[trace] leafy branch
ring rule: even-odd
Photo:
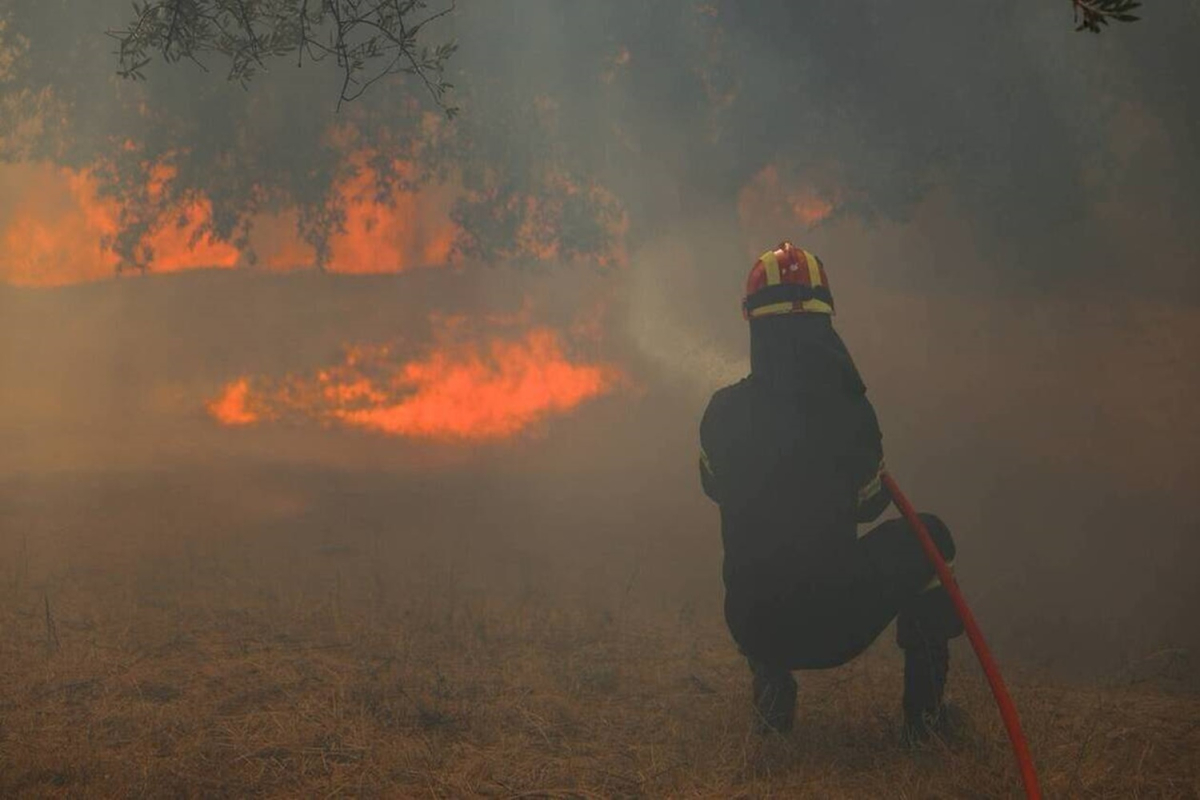
[[[449,41],[431,47],[423,43],[425,27],[454,11],[454,0],[441,10],[429,11],[427,0],[151,0],[133,3],[134,18],[127,28],[107,31],[118,42],[118,74],[125,79],[145,80],[144,69],[157,55],[168,63],[189,60],[207,72],[205,58],[216,54],[229,60],[228,79],[246,86],[258,72],[266,69],[267,60],[294,54],[298,65],[332,58],[343,74],[338,106],[361,96],[371,85],[391,75],[404,74],[418,78],[438,106],[451,116],[458,110],[447,102],[447,93],[454,87],[444,80],[445,65],[457,46]]]
[[[1142,5],[1135,0],[1072,0],[1074,9],[1076,25],[1076,31],[1089,31],[1095,33],[1100,33],[1102,28],[1109,25],[1110,20],[1121,22],[1135,22],[1141,18],[1130,13]]]

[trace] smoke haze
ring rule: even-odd
[[[146,84],[118,82],[104,32],[125,22],[126,3],[0,3],[0,90],[7,119],[0,127],[0,474],[5,552],[57,529],[84,543],[117,529],[150,541],[160,523],[185,528],[197,505],[223,508],[216,527],[331,540],[360,531],[458,553],[481,586],[517,585],[530,562],[548,594],[586,586],[617,595],[638,569],[637,603],[720,614],[718,514],[700,495],[695,459],[697,421],[712,390],[745,374],[748,338],[737,303],[755,255],[787,237],[821,256],[829,271],[843,333],[879,413],[890,467],[917,505],[939,512],[957,533],[961,581],[1001,654],[1028,664],[1104,671],[1168,646],[1198,646],[1197,602],[1200,367],[1200,267],[1192,222],[1200,213],[1198,5],[1152,4],[1141,22],[1094,37],[1073,33],[1066,2],[886,4],[855,1],[671,3],[466,2],[434,33],[460,42],[451,69],[462,114],[450,123],[411,84],[384,85],[335,115],[336,75],[277,63],[246,91],[185,65],[152,65]],[[539,405],[496,442],[335,424],[416,366],[474,360],[509,381],[496,342],[520,344],[531,330],[552,331],[559,366],[608,376],[589,390]],[[388,346],[390,362],[350,394],[321,394],[351,347]],[[210,405],[241,378],[263,417],[221,426]],[[447,323],[470,348],[443,349]],[[393,408],[420,383],[377,400]]]

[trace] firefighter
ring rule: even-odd
[[[792,671],[825,669],[843,665],[865,650],[892,620],[897,618],[897,641],[904,654],[904,736],[912,742],[947,733],[957,713],[942,704],[949,661],[948,640],[962,634],[962,624],[915,537],[902,519],[887,520],[858,537],[857,525],[875,520],[892,500],[880,481],[884,466],[879,425],[856,366],[833,325],[834,303],[824,266],[815,255],[786,242],[756,260],[747,281],[742,311],[750,326],[750,376],[713,394],[700,425],[702,490],[719,505],[724,556],[725,617],[732,636],[751,667],[757,731],[786,732],[792,728],[797,690]],[[956,549],[946,525],[933,514],[921,514],[945,559],[951,563]]]

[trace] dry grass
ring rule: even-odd
[[[976,722],[976,734],[959,747],[910,752],[898,745],[899,657],[886,640],[843,670],[801,676],[800,722],[792,737],[762,740],[750,734],[746,671],[716,616],[657,593],[631,591],[632,577],[586,590],[528,567],[513,586],[470,581],[466,566],[418,558],[421,548],[382,547],[377,539],[290,538],[286,527],[274,536],[110,542],[103,548],[45,534],[31,544],[7,528],[0,600],[0,796],[230,796],[767,797],[1017,797],[1018,780],[994,707],[965,646],[957,650],[952,692]],[[1200,797],[1200,698],[1147,683],[1078,687],[1010,675],[1048,797]]]

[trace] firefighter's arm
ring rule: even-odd
[[[861,467],[857,498],[857,521],[861,523],[874,521],[891,503],[891,495],[881,481],[885,467],[882,448],[882,436],[874,410],[868,399],[864,396],[863,403],[864,408],[861,447],[859,458]]]
[[[859,488],[857,500],[857,521],[861,523],[872,522],[887,508],[891,501],[890,494],[882,482],[882,476],[885,466],[881,456],[878,465],[870,479]]]
[[[701,482],[703,490],[708,497],[715,502],[720,502],[718,494],[716,476],[714,472],[708,455],[703,446],[701,444],[699,462]]]
[[[716,399],[714,395],[714,400],[710,402],[703,415],[699,428],[699,469],[702,487],[705,494],[715,502],[720,503],[718,482],[716,472],[711,457],[713,438],[713,403]]]

